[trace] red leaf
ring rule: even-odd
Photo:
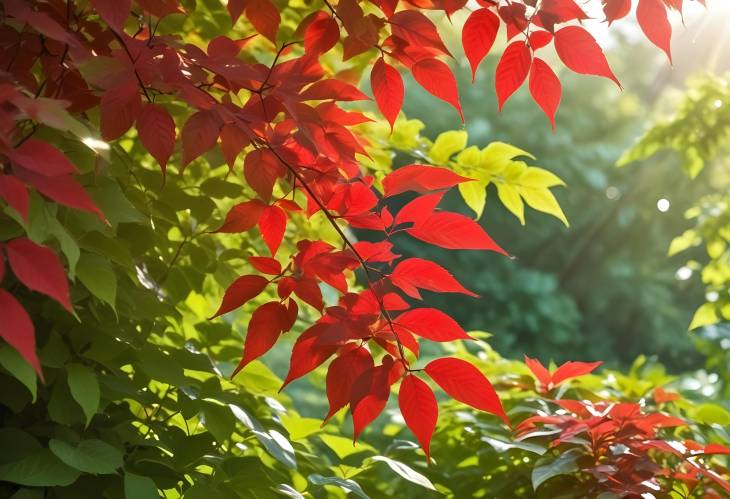
[[[526,356],[524,361],[526,365],[537,379],[540,384],[543,387],[547,388],[550,384],[552,380],[551,374],[547,368],[537,359],[533,359]]]
[[[212,148],[216,143],[219,133],[220,126],[217,118],[212,112],[206,111],[199,111],[192,115],[186,122],[181,132],[183,151],[183,169],[192,161]]]
[[[51,177],[24,170],[17,170],[15,175],[26,183],[31,185],[42,194],[60,204],[76,209],[93,213],[97,215],[102,221],[107,221],[103,214],[94,203],[80,184],[70,175],[66,175],[55,177]]]
[[[670,62],[672,62],[671,49],[671,42],[672,28],[668,18],[668,12],[662,0],[639,0],[636,11],[637,19],[642,30],[647,37],[652,43],[665,52]]]
[[[371,88],[378,107],[383,115],[389,123],[391,127],[391,131],[403,104],[404,90],[404,86],[402,78],[398,70],[385,62],[384,58],[380,57],[375,63],[371,72]]]
[[[530,93],[535,101],[547,116],[551,123],[553,130],[555,130],[555,114],[560,102],[562,90],[561,84],[558,78],[550,67],[542,59],[534,58],[530,71],[529,84]]]
[[[606,17],[606,20],[609,24],[628,15],[631,9],[631,0],[603,0],[604,5],[603,10]]]
[[[490,50],[496,38],[500,25],[500,20],[498,16],[488,9],[484,8],[472,12],[462,28],[462,43],[465,54],[470,63],[472,74],[472,81],[474,81],[477,69],[480,63]]]
[[[26,222],[28,221],[29,199],[29,194],[24,184],[15,177],[10,175],[4,175],[0,174],[0,198],[4,200],[7,204],[18,212]]]
[[[393,364],[392,357],[387,356],[381,365],[366,370],[357,378],[353,385],[350,404],[352,415],[354,436],[352,440],[356,441],[364,428],[378,417],[385,407],[390,394],[389,374]]]
[[[326,52],[333,48],[339,40],[340,36],[339,26],[334,18],[330,16],[321,17],[308,24],[304,31],[304,41],[305,53],[321,54]]]
[[[398,263],[389,278],[392,283],[412,298],[421,299],[419,288],[435,292],[447,292],[460,293],[475,297],[479,296],[463,287],[448,270],[431,261],[419,258],[408,258]]]
[[[2,321],[0,321],[0,336],[11,346],[18,351],[21,355],[34,369],[42,380],[43,376],[40,363],[36,353],[36,346],[34,329],[32,321],[23,307],[11,294],[3,289],[0,289],[0,317],[2,317]]]
[[[455,173],[450,169],[432,166],[414,164],[401,167],[386,175],[382,182],[385,196],[393,196],[408,191],[414,191],[420,193],[450,188],[461,183],[472,180]]]
[[[64,154],[55,147],[48,143],[31,138],[10,153],[9,157],[13,162],[30,171],[46,176],[52,177],[70,174],[76,172],[74,165],[70,162]]]
[[[224,158],[229,167],[229,171],[233,170],[235,161],[238,156],[250,142],[249,137],[245,134],[241,128],[233,124],[227,124],[222,127],[220,132],[221,150]]]
[[[414,10],[401,10],[393,15],[389,21],[391,25],[393,35],[414,47],[423,47],[435,49],[445,55],[450,55],[448,50],[443,43],[435,25],[421,12]]]
[[[319,323],[314,325],[301,334],[294,345],[291,356],[289,370],[286,378],[280,390],[283,390],[288,384],[315,369],[323,363],[338,349],[338,345],[318,344],[318,337],[329,329],[330,324]]]
[[[248,364],[270,350],[278,339],[283,329],[282,319],[286,320],[287,310],[283,305],[275,301],[266,303],[262,305],[254,311],[249,322],[244,346],[243,357],[230,377],[233,377]]]
[[[541,30],[530,32],[529,40],[529,44],[532,50],[535,51],[545,46],[551,42],[553,38],[553,36],[550,32]]]
[[[317,81],[300,94],[300,100],[326,100],[349,101],[353,101],[370,100],[369,97],[362,92],[356,87],[340,80],[332,79]]]
[[[69,311],[73,313],[73,309],[71,304],[68,283],[64,268],[56,254],[49,248],[37,244],[26,238],[16,238],[6,243],[5,247],[9,264],[17,278],[29,289],[42,293],[54,299]]]
[[[463,122],[464,118],[459,99],[458,89],[455,77],[448,65],[436,59],[425,59],[416,63],[411,69],[413,75],[415,79],[423,88],[436,97],[452,105],[458,112]]]
[[[582,362],[568,361],[556,369],[556,370],[552,375],[552,383],[556,386],[567,379],[585,375],[591,372],[601,365],[601,361],[589,363]]]
[[[248,259],[249,263],[257,270],[260,272],[271,275],[279,275],[282,271],[281,264],[276,259],[267,257],[250,256]]]
[[[554,45],[559,57],[566,66],[573,71],[580,74],[594,75],[609,78],[621,87],[620,83],[612,71],[601,48],[590,33],[580,26],[567,26],[555,32]]]
[[[122,33],[126,19],[129,15],[131,8],[131,0],[91,0],[92,5],[99,14],[109,25],[113,29],[118,33]]]
[[[339,355],[330,365],[327,372],[326,381],[326,391],[329,404],[329,410],[323,422],[327,421],[350,402],[353,385],[359,376],[366,371],[374,367],[374,363],[370,352],[366,349],[362,347],[355,347]]]
[[[472,339],[461,327],[454,319],[439,310],[432,308],[417,308],[405,312],[392,321],[398,325],[405,328],[414,334],[433,341],[442,342],[452,341],[462,339]]]
[[[431,216],[437,206],[443,197],[444,191],[432,194],[417,197],[412,201],[406,204],[396,215],[394,223],[397,225],[409,222],[415,223],[426,219]]]
[[[218,310],[210,319],[214,318],[231,311],[241,306],[261,293],[269,283],[267,279],[261,276],[255,275],[246,275],[238,278],[226,289],[222,302]]]
[[[259,200],[255,199],[237,204],[231,208],[227,214],[223,225],[213,233],[239,233],[247,231],[257,225],[263,211],[267,206]]]
[[[487,378],[474,366],[468,362],[460,359],[447,357],[434,360],[425,366],[424,371],[449,395],[454,399],[477,409],[497,415],[509,426],[509,421],[496,392]]]
[[[276,156],[268,150],[255,150],[248,154],[244,160],[244,175],[247,182],[260,198],[266,202],[270,200],[274,185],[276,181],[282,174],[283,167]]]
[[[505,50],[497,66],[495,79],[496,91],[500,110],[509,97],[522,85],[526,78],[530,69],[531,55],[529,48],[524,41],[514,41]]]
[[[276,38],[281,20],[279,12],[275,5],[269,0],[247,0],[246,11],[246,16],[257,31],[276,44]]]
[[[263,238],[273,257],[275,255],[282,241],[286,229],[287,217],[285,212],[277,206],[269,206],[264,209],[259,220],[258,225],[260,231]]]
[[[108,90],[102,95],[100,103],[100,126],[102,137],[107,141],[116,139],[124,134],[134,123],[141,110],[142,104],[138,83],[134,80],[130,80],[120,84]]]
[[[417,438],[429,461],[430,461],[430,441],[435,429],[438,417],[438,407],[436,399],[429,385],[410,373],[402,381],[399,391],[399,405],[401,413],[407,425]]]
[[[144,146],[157,161],[162,169],[163,177],[165,176],[167,163],[173,152],[176,138],[175,124],[169,113],[163,106],[155,104],[145,104],[137,120],[137,128],[140,140]]]
[[[434,212],[424,219],[416,221],[413,227],[406,230],[411,236],[434,245],[449,249],[491,250],[507,255],[505,251],[493,241],[491,237],[484,231],[480,225],[470,218],[460,214],[447,212]]]

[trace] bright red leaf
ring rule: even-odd
[[[275,301],[266,303],[262,305],[254,311],[249,322],[246,335],[242,359],[231,375],[232,378],[241,370],[252,361],[258,358],[270,350],[276,342],[282,332],[286,327],[283,320],[287,315],[287,309],[280,303]]]
[[[238,278],[226,289],[222,302],[218,310],[211,318],[211,319],[234,310],[260,294],[270,282],[266,278],[256,275],[246,275]]]
[[[647,37],[652,43],[665,52],[670,62],[672,62],[671,49],[671,42],[672,28],[668,16],[667,8],[661,0],[639,0],[637,6],[636,13],[637,19],[642,30]]]
[[[580,74],[594,75],[609,78],[621,87],[620,83],[612,71],[601,48],[590,33],[580,26],[567,26],[555,32],[554,45],[559,57],[566,66],[573,71]]]
[[[350,403],[353,386],[355,382],[361,374],[375,366],[370,352],[366,349],[362,347],[353,347],[340,354],[337,358],[333,360],[328,369],[326,377],[326,392],[329,404],[329,410],[324,420],[325,423],[341,409]]]
[[[406,329],[412,333],[432,341],[443,342],[472,339],[453,318],[441,311],[433,308],[415,308],[405,312],[393,320],[394,323]]]
[[[498,100],[498,105],[500,110],[509,97],[522,85],[526,78],[530,69],[531,55],[529,48],[524,41],[514,41],[505,50],[497,66],[496,70],[495,83]]]
[[[454,186],[472,180],[455,173],[451,169],[425,165],[414,164],[401,167],[386,175],[382,182],[385,196],[391,196],[410,191],[421,193],[444,189],[448,189]]]
[[[402,78],[398,70],[385,62],[384,58],[379,58],[373,66],[371,73],[371,88],[378,107],[383,115],[389,123],[392,129],[403,104],[404,90],[404,86]]]
[[[262,237],[273,257],[275,255],[282,241],[286,227],[287,217],[285,211],[277,206],[267,206],[262,212],[258,224],[259,229]]]
[[[477,69],[480,63],[489,52],[493,45],[497,35],[500,25],[500,18],[490,10],[486,8],[482,8],[474,11],[470,14],[462,29],[462,43],[465,54],[470,63],[472,74],[472,81],[474,81]]]
[[[436,97],[452,105],[458,112],[463,123],[464,117],[461,107],[456,79],[448,65],[436,59],[425,59],[414,64],[411,70],[415,79],[423,88]]]
[[[436,399],[429,385],[410,373],[403,379],[399,391],[399,404],[400,410],[407,425],[417,438],[429,461],[430,461],[430,443],[438,418],[438,407]]]
[[[530,69],[529,84],[530,94],[549,119],[554,131],[555,129],[555,115],[561,99],[562,89],[560,82],[558,78],[550,67],[541,59],[535,58]]]
[[[434,262],[419,258],[409,258],[399,262],[389,277],[391,282],[412,298],[421,299],[419,289],[437,292],[445,292],[460,293],[475,297],[479,296],[463,287],[453,276],[449,271]]]
[[[411,236],[434,245],[449,249],[491,250],[507,255],[505,251],[493,241],[477,222],[470,218],[460,214],[448,212],[434,212],[424,219],[418,221],[407,231]]]

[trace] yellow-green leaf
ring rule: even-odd
[[[521,224],[525,226],[524,211],[524,204],[517,189],[513,186],[506,183],[499,182],[495,184],[497,188],[499,199],[505,207],[519,219]]]
[[[689,326],[689,330],[693,330],[697,328],[717,323],[719,320],[713,303],[705,303],[697,309]]]
[[[569,226],[568,221],[559,204],[548,188],[541,189],[526,187],[520,187],[519,190],[526,203],[534,209],[554,216],[563,222],[567,226]]]
[[[455,153],[462,150],[466,147],[468,136],[466,131],[448,131],[440,134],[436,139],[428,154],[431,159],[437,164],[445,164],[451,156]]]

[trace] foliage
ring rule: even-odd
[[[690,261],[685,268],[688,272],[699,271],[707,290],[707,302],[698,308],[689,326],[691,330],[730,319],[730,252],[727,247],[730,240],[730,200],[726,194],[728,185],[727,166],[724,156],[730,146],[730,87],[727,77],[706,76],[693,82],[674,115],[669,119],[654,125],[620,160],[620,165],[649,158],[660,151],[669,150],[680,154],[683,169],[690,177],[695,178],[706,169],[714,192],[700,198],[695,206],[686,212],[686,217],[695,221],[695,226],[674,239],[668,250],[670,256],[701,246],[705,249],[707,262],[703,265],[696,261]]]
[[[362,496],[381,487],[377,480],[362,486],[351,477],[385,468],[425,488],[436,488],[426,476],[388,454],[343,464],[357,452],[336,432],[329,432],[272,397],[281,381],[259,359],[282,337],[297,335],[284,386],[333,358],[325,381],[331,416],[348,406],[356,438],[385,408],[393,385],[401,380],[399,399],[402,415],[428,456],[438,410],[428,378],[458,401],[509,420],[492,384],[470,359],[441,356],[416,369],[421,339],[448,343],[471,338],[453,318],[437,309],[413,305],[423,290],[474,295],[434,261],[397,255],[389,238],[397,232],[442,248],[505,252],[472,218],[436,207],[447,190],[470,180],[457,170],[498,165],[478,180],[499,185],[508,208],[520,218],[522,202],[565,220],[549,189],[561,181],[516,159],[529,153],[498,143],[479,152],[480,161],[470,161],[466,148],[454,159],[456,172],[444,167],[453,152],[435,140],[427,160],[391,171],[376,159],[380,153],[357,128],[371,119],[347,103],[369,99],[353,84],[375,59],[371,82],[376,103],[393,129],[401,106],[398,68],[407,68],[420,85],[461,112],[456,80],[440,57],[449,55],[434,24],[418,9],[400,9],[388,2],[361,5],[352,0],[314,8],[296,3],[281,9],[268,0],[227,2],[228,16],[220,4],[94,0],[90,3],[9,1],[2,5],[2,111],[0,196],[3,200],[0,308],[4,398],[2,440],[14,452],[1,458],[0,475],[4,495],[139,497],[175,496],[250,497],[350,492]],[[553,71],[531,53],[553,38],[559,57],[571,71],[615,78],[594,38],[577,23],[583,12],[551,4],[499,6],[487,1],[480,14],[505,24],[509,37],[520,36],[502,56],[497,87],[501,103],[530,75],[531,94],[552,121],[559,95]],[[489,33],[464,40],[473,61],[475,46],[493,44]],[[241,358],[238,320],[242,311],[249,318]],[[375,241],[355,241],[351,229],[372,231]],[[647,31],[648,38],[665,49],[666,26],[657,23],[661,41]],[[227,288],[217,307],[211,301],[221,287]],[[660,5],[659,21],[671,6]],[[418,196],[401,205],[407,192]],[[623,16],[607,11],[610,21]]]

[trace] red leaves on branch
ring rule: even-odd
[[[463,0],[404,4],[388,0],[366,9],[358,0],[338,0],[334,12],[316,11],[305,18],[290,40],[276,41],[290,30],[278,31],[286,3],[263,0],[229,0],[226,5],[234,25],[243,15],[254,30],[276,45],[276,54],[257,61],[258,52],[244,50],[254,34],[237,41],[221,34],[199,47],[156,32],[144,19],[183,11],[175,1],[138,0],[133,24],[130,0],[91,0],[91,9],[74,9],[74,29],[60,23],[57,3],[9,0],[2,5],[13,49],[0,52],[0,62],[10,77],[0,77],[0,104],[7,127],[0,130],[0,152],[5,167],[0,175],[0,199],[27,221],[32,190],[57,204],[103,216],[75,176],[77,168],[58,148],[32,135],[36,128],[47,127],[84,139],[67,116],[100,117],[101,138],[116,141],[134,127],[142,145],[159,164],[164,176],[169,163],[180,169],[218,146],[231,175],[240,175],[240,162],[248,200],[237,200],[216,233],[239,234],[257,227],[269,254],[249,256],[248,263],[257,274],[243,275],[226,288],[215,318],[258,298],[269,285],[279,299],[255,304],[237,372],[272,348],[283,333],[292,329],[302,306],[311,306],[315,322],[296,338],[284,386],[331,360],[327,375],[328,419],[348,405],[353,418],[355,438],[383,411],[394,384],[401,383],[399,401],[404,418],[427,454],[439,411],[430,387],[415,375],[421,341],[456,341],[470,338],[459,324],[446,313],[432,308],[414,308],[406,298],[421,299],[421,291],[474,295],[437,263],[419,258],[401,258],[390,237],[402,231],[426,243],[450,249],[504,251],[472,218],[437,208],[446,191],[470,180],[442,167],[416,164],[399,168],[382,178],[382,194],[375,179],[364,173],[359,161],[373,144],[356,126],[371,120],[356,104],[370,99],[354,84],[362,76],[350,68],[333,75],[337,55],[346,60],[359,55],[358,69],[371,64],[370,83],[376,106],[392,128],[405,101],[402,71],[407,70],[426,91],[454,107],[464,121],[457,84],[449,64],[450,53],[427,10],[438,16],[472,8]],[[588,17],[575,0],[511,1],[481,0],[464,24],[461,41],[473,78],[504,24],[508,44],[497,65],[495,84],[499,107],[529,78],[529,92],[554,126],[562,87],[554,70],[534,53],[553,43],[560,60],[574,72],[607,77],[619,84],[597,42],[580,23]],[[0,280],[11,271],[29,289],[44,293],[72,312],[68,284],[62,264],[53,251],[22,237],[0,243],[8,264],[0,258]],[[423,370],[453,398],[508,420],[492,386],[476,367],[459,359],[447,358],[431,361]],[[17,298],[0,288],[0,335],[40,372],[32,322]],[[670,32],[667,9],[681,10],[681,0],[638,0],[637,17],[646,36],[669,55]],[[297,240],[281,248],[290,220],[316,215],[329,226],[339,242]],[[593,370],[597,364],[567,363],[551,373],[535,360],[529,364],[545,388]],[[630,12],[631,0],[601,0],[609,24]],[[394,215],[391,210],[403,193],[417,194]],[[168,109],[189,108],[188,118],[176,123]],[[98,57],[102,69],[80,71],[78,66]],[[351,229],[368,230],[368,241],[355,241]],[[338,294],[325,302],[322,290],[326,284]],[[13,41],[22,25],[22,45]],[[31,135],[26,135],[28,120],[34,121]]]

